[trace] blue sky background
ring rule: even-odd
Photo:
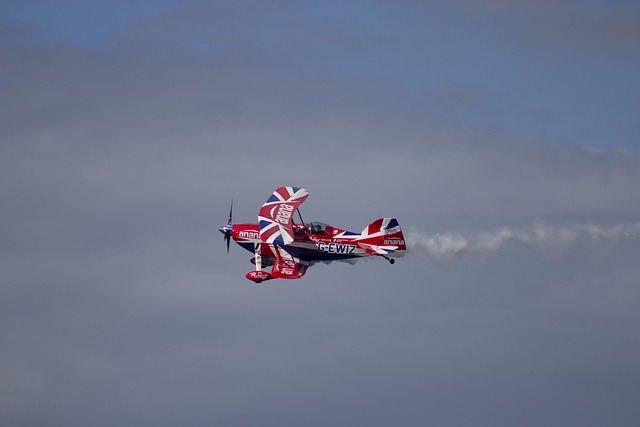
[[[639,193],[640,5],[631,1],[238,1],[0,1],[0,411],[0,424],[25,426],[328,425],[637,426],[640,415],[636,397],[640,382]],[[232,197],[235,223],[254,222],[259,208],[275,188],[284,185],[305,186],[311,195],[302,207],[303,216],[358,232],[377,217],[397,217],[411,243],[411,251],[392,266],[383,260],[312,266],[303,279],[254,285],[243,277],[252,267],[251,255],[234,244],[228,256],[218,227],[226,221]]]
[[[235,26],[208,25],[205,18],[195,19],[199,9],[216,16],[229,15],[234,7],[220,2],[138,1],[129,2],[28,1],[2,3],[2,18],[9,34],[4,43],[33,46],[59,44],[88,49],[117,49],[132,44],[161,50],[163,45],[184,48],[203,55],[252,47],[288,68],[303,73],[377,77],[391,80],[403,86],[409,96],[427,96],[442,88],[463,92],[483,105],[457,105],[453,113],[473,127],[502,127],[522,135],[542,135],[553,143],[567,143],[603,149],[622,148],[636,150],[640,130],[634,117],[639,109],[637,28],[638,11],[633,2],[500,2],[427,2],[417,5],[411,2],[283,2],[275,4],[237,3],[236,10],[247,9]]]

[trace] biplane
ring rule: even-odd
[[[346,261],[353,262],[360,258],[371,256],[379,256],[394,264],[394,257],[404,256],[406,249],[405,240],[400,226],[396,218],[381,218],[372,222],[360,233],[355,233],[320,222],[303,222],[299,207],[307,198],[309,194],[306,189],[297,187],[281,187],[276,189],[259,210],[257,224],[232,224],[233,202],[231,205],[228,222],[218,229],[224,236],[228,253],[231,239],[255,256],[250,261],[255,265],[255,269],[246,274],[246,278],[257,283],[276,278],[289,279],[297,279],[303,277],[309,266],[319,262]],[[300,222],[295,222],[294,217],[297,212]],[[264,267],[271,267],[271,271],[266,271]]]

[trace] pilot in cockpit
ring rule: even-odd
[[[321,235],[325,233],[325,231],[326,225],[322,223],[316,222],[312,222],[305,227],[305,231],[310,234],[315,235]]]

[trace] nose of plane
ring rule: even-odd
[[[224,240],[226,244],[227,252],[228,254],[230,245],[231,238],[233,234],[233,225],[231,224],[226,224],[224,225],[218,229],[224,236]]]
[[[227,252],[228,254],[230,245],[231,238],[233,235],[232,214],[233,210],[233,198],[232,200],[229,213],[229,218],[227,224],[226,224],[219,228],[219,230],[224,236],[224,241],[226,242]]]

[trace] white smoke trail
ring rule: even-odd
[[[527,229],[516,230],[509,228],[502,228],[492,231],[481,231],[472,233],[452,232],[437,233],[433,235],[426,235],[415,232],[408,233],[407,242],[409,250],[421,249],[425,251],[429,257],[440,257],[450,255],[479,253],[499,250],[509,243],[514,243],[527,246],[542,245],[546,244],[565,245],[581,240],[587,239],[595,242],[609,240],[620,239],[618,240],[640,239],[640,223],[620,224],[608,228],[590,224],[584,224],[562,227],[554,227],[539,223]]]

